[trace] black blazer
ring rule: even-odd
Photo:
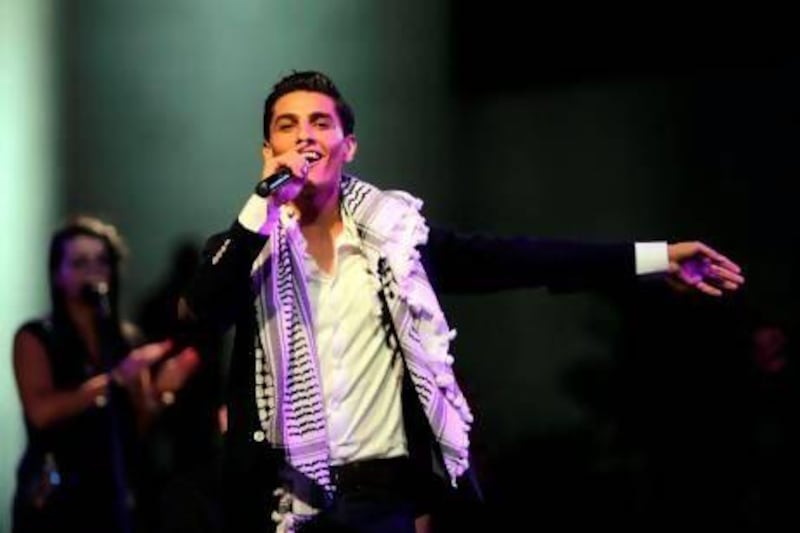
[[[254,402],[253,337],[257,329],[253,304],[256,295],[251,285],[250,272],[253,261],[266,243],[266,237],[250,232],[237,222],[227,231],[213,236],[207,241],[201,264],[181,303],[181,317],[206,333],[211,328],[221,332],[236,324],[236,333],[228,383],[228,433],[226,439],[225,500],[226,528],[239,531],[262,531],[268,526],[269,514],[266,507],[272,489],[278,485],[277,473],[283,457],[264,443],[254,443],[253,435],[260,427]],[[420,248],[422,262],[435,290],[440,293],[481,293],[519,288],[544,287],[558,292],[630,283],[635,279],[634,246],[629,243],[600,244],[518,237],[503,238],[478,234],[463,234],[431,227],[428,242]],[[422,457],[414,463],[435,467],[437,447],[431,445],[433,441],[414,394],[404,393],[404,416],[411,457]]]

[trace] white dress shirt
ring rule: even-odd
[[[332,273],[321,271],[312,257],[306,252],[305,263],[317,345],[332,464],[341,464],[365,459],[397,457],[407,454],[407,442],[403,427],[401,396],[403,369],[401,357],[390,350],[377,310],[380,306],[377,290],[367,270],[367,265],[353,221],[343,212],[343,230],[335,241]],[[667,243],[663,242],[635,242],[635,268],[638,276],[668,271]],[[250,231],[264,234],[268,232],[266,200],[255,195],[250,198],[239,216],[239,222]]]

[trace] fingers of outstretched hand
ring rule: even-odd
[[[711,296],[722,296],[722,290],[710,284],[703,281],[699,282],[695,283],[694,287],[698,290],[702,292]]]
[[[717,280],[722,284],[740,285],[744,283],[745,279],[740,273],[740,270],[733,270],[726,266],[722,265],[711,265],[709,276]]]
[[[694,252],[710,259],[713,264],[733,273],[741,274],[741,267],[727,257],[701,242],[694,242],[696,243],[691,243],[694,249]]]
[[[724,290],[733,291],[738,289],[740,285],[744,282],[744,278],[739,274],[721,266],[712,264],[709,259],[705,258],[699,261],[695,260],[683,262],[675,271],[679,280],[687,285],[696,289],[706,294],[714,296],[720,296]]]

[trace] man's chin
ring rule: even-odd
[[[317,182],[310,179],[306,180],[300,193],[301,196],[314,196],[320,194],[325,194],[333,189],[338,189],[340,180],[331,178],[321,182]]]

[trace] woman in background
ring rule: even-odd
[[[155,373],[152,366],[172,350],[171,340],[141,345],[133,326],[120,320],[118,308],[120,262],[124,255],[124,246],[116,228],[92,217],[76,217],[52,236],[49,253],[49,278],[52,309],[48,316],[27,322],[15,333],[13,358],[15,375],[23,410],[28,441],[17,472],[13,533],[72,529],[84,532],[130,533],[136,529],[136,468],[139,439],[162,406],[158,399],[182,385],[198,356],[189,347]]]

